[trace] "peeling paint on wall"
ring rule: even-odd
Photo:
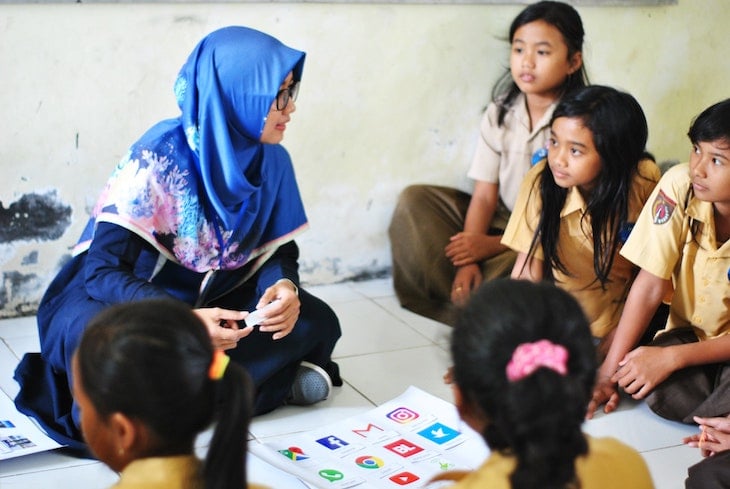
[[[56,191],[43,194],[32,193],[24,195],[17,201],[12,204],[6,209],[0,201],[0,243],[10,243],[14,241],[40,240],[42,241],[55,240],[61,237],[70,224],[72,211],[71,207],[58,202]]]
[[[37,264],[38,262],[38,255],[39,255],[38,251],[31,251],[28,255],[24,256],[21,261],[21,265],[25,266],[30,265]]]
[[[18,270],[2,271],[2,282],[0,282],[0,319],[35,315],[41,298],[50,279],[55,275],[55,271],[60,270],[71,258],[71,254],[65,254],[60,257],[54,272],[49,276],[43,273],[25,272]],[[38,252],[34,251],[24,257],[21,266],[31,266],[36,263],[32,261],[37,259]]]
[[[2,272],[2,283],[0,287],[0,317],[8,317],[23,316],[35,314],[37,307],[37,292],[39,288],[43,286],[43,279],[34,273],[26,274],[16,271]]]
[[[38,268],[42,253],[37,247],[46,246],[32,244],[42,242],[55,242],[63,236],[71,224],[72,206],[60,201],[56,190],[43,193],[30,192],[25,194],[7,206],[0,202],[0,244],[5,251],[0,289],[0,318],[34,315],[49,278]],[[17,261],[10,261],[14,255],[18,255]]]

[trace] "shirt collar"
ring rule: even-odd
[[[707,224],[713,222],[714,208],[712,203],[695,198],[691,196],[687,205],[686,213],[691,218]]]
[[[572,213],[576,212],[585,213],[586,204],[585,200],[577,187],[574,186],[569,189],[567,194],[565,203],[561,212],[561,218],[566,216]],[[545,170],[549,172],[549,169]]]
[[[518,97],[513,103],[513,107],[515,111],[515,115],[523,126],[529,130],[530,126],[530,120],[528,111],[526,98],[524,94],[520,93]],[[550,105],[541,118],[532,128],[530,132],[530,137],[532,137],[536,134],[542,131],[549,126],[554,110],[556,107],[558,102],[557,100]]]

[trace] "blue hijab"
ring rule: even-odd
[[[124,227],[144,238],[167,258],[195,272],[238,268],[256,259],[259,265],[280,246],[305,229],[307,222],[289,155],[282,146],[259,142],[268,113],[285,78],[292,71],[294,82],[301,79],[305,53],[287,47],[269,35],[244,27],[228,27],[213,32],[199,42],[182,68],[175,83],[175,95],[182,113],[180,117],[158,123],[133,144],[108,181],[75,251],[79,253],[89,248],[97,222],[110,222]]]

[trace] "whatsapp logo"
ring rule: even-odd
[[[319,471],[319,476],[331,482],[335,482],[343,479],[345,475],[336,470],[332,469],[324,469]]]

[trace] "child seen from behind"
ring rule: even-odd
[[[111,306],[97,315],[85,330],[73,360],[73,392],[79,405],[82,432],[91,452],[114,471],[122,473],[114,489],[229,489],[246,487],[245,461],[249,421],[253,413],[251,380],[241,365],[230,363],[224,352],[213,349],[207,330],[187,305],[170,300],[145,300]],[[196,436],[215,421],[215,428],[205,461],[200,461],[194,454],[194,443]]]
[[[581,431],[587,402],[592,392],[596,369],[596,355],[588,322],[580,306],[569,293],[545,282],[537,283],[522,280],[500,279],[485,284],[475,293],[459,316],[451,337],[451,353],[453,361],[452,382],[455,403],[463,420],[482,435],[491,452],[484,464],[474,472],[456,475],[460,478],[453,489],[489,488],[496,489],[563,489],[578,487],[588,489],[611,487],[652,488],[653,484],[645,462],[635,450],[613,438],[592,438]]]

